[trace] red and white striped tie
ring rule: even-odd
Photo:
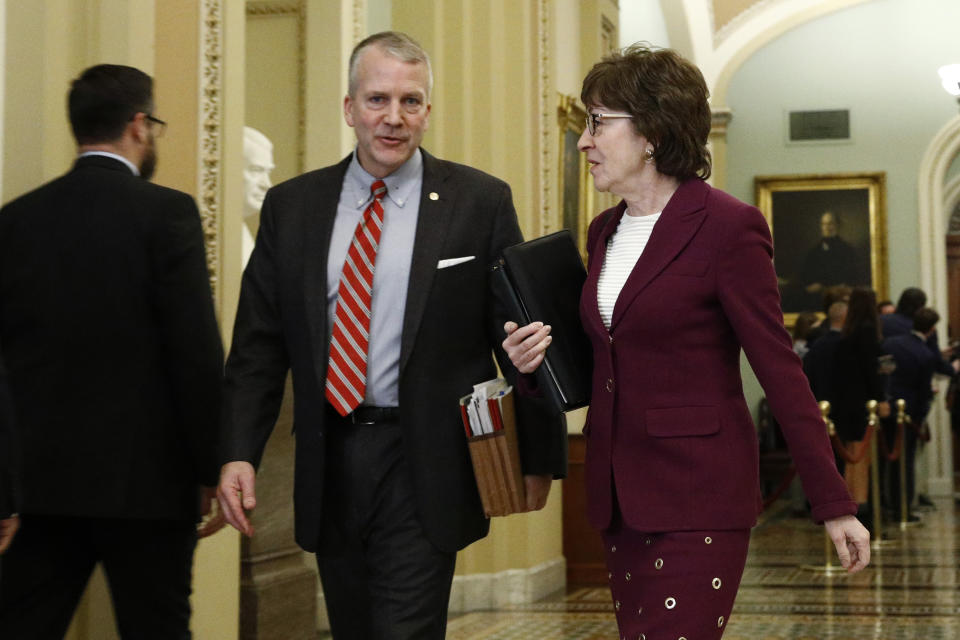
[[[365,394],[373,277],[375,264],[383,223],[384,211],[380,201],[387,191],[385,183],[378,179],[370,186],[374,199],[364,212],[356,231],[345,261],[339,286],[330,350],[326,383],[326,398],[341,416],[346,416],[361,404]]]

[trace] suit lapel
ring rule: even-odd
[[[452,216],[455,197],[453,186],[446,183],[450,171],[443,163],[421,149],[423,160],[423,177],[418,217],[413,250],[401,342],[400,373],[401,377],[412,352],[415,340],[425,309],[428,297],[437,269],[437,265]]]
[[[303,221],[303,259],[306,314],[318,380],[323,384],[326,376],[327,354],[327,260],[332,232],[345,174],[351,160],[352,154],[330,169],[317,172],[315,179],[307,184],[300,214]]]
[[[691,179],[682,183],[669,202],[655,225],[648,243],[627,280],[615,304],[611,324],[612,331],[625,315],[627,309],[648,284],[684,249],[701,225],[705,216],[705,200],[710,187],[700,179]]]

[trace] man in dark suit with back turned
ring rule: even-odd
[[[100,65],[85,70],[72,84],[68,98],[70,122],[79,147],[73,170],[0,209],[0,336],[16,412],[23,455],[21,528],[2,561],[3,582],[0,586],[0,637],[21,639],[62,638],[95,564],[104,565],[122,638],[189,639],[191,572],[199,515],[209,510],[219,467],[216,454],[223,355],[211,297],[199,214],[191,196],[149,183],[156,159],[154,139],[164,124],[153,115],[152,78],[130,66]],[[200,533],[217,530],[215,518]]]
[[[456,551],[487,533],[458,409],[458,398],[497,373],[490,352],[497,351],[505,317],[490,293],[489,267],[503,248],[522,240],[508,184],[474,169],[435,158],[418,147],[429,122],[431,77],[427,54],[406,35],[387,31],[359,43],[352,55],[343,115],[358,137],[356,151],[336,165],[311,172],[270,189],[264,201],[257,243],[244,274],[233,343],[226,370],[225,459],[218,496],[229,522],[249,536],[253,531],[243,511],[255,507],[254,472],[277,416],[288,368],[293,374],[296,443],[295,488],[296,539],[303,548],[316,552],[334,638],[443,639]],[[516,398],[528,511],[544,506],[552,479],[565,473],[565,431],[559,416],[537,402]],[[514,368],[502,357],[503,371],[512,378]]]
[[[932,378],[940,369],[942,361],[938,351],[930,347],[930,340],[935,334],[935,328],[940,318],[934,309],[927,307],[912,310],[912,330],[908,333],[898,334],[885,338],[882,344],[883,351],[893,356],[896,366],[888,380],[888,394],[892,403],[899,398],[906,402],[906,413],[912,422],[904,427],[904,442],[902,454],[905,458],[907,513],[908,520],[919,520],[908,511],[914,497],[915,479],[915,459],[918,441],[918,431],[928,414],[933,397]],[[899,461],[885,465],[890,489],[888,500],[900,517],[899,483]],[[893,443],[896,433],[895,416],[891,415],[883,424],[887,441]],[[956,372],[956,364],[947,364],[951,372]]]

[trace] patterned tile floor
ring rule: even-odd
[[[854,577],[841,573],[826,574],[802,567],[824,563],[823,530],[804,519],[791,517],[786,507],[768,514],[754,531],[747,566],[724,640],[960,640],[960,507],[951,499],[936,499],[936,510],[923,512],[922,525],[905,530],[887,529],[887,542],[873,552],[872,566]],[[533,604],[513,606],[505,610],[470,613],[450,619],[447,640],[608,640],[618,638],[608,591],[604,588],[572,588]]]

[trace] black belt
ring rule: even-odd
[[[398,407],[359,406],[352,412],[345,416],[341,416],[328,404],[328,411],[338,419],[350,422],[354,424],[366,425],[387,422],[395,422],[399,421],[400,411]]]

